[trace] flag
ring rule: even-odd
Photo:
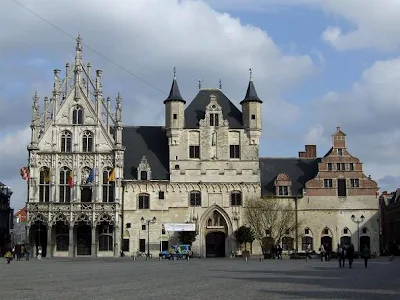
[[[20,170],[20,174],[23,180],[28,180],[30,179],[29,168],[27,167],[22,167]]]
[[[68,177],[67,182],[69,187],[72,188],[73,186],[73,176],[72,171],[70,171]]]
[[[50,181],[50,170],[49,168],[45,168],[44,171],[44,183],[49,183]]]
[[[94,169],[93,167],[90,171],[88,178],[87,177],[86,183],[90,183],[93,182],[94,178]]]
[[[108,178],[108,181],[115,181],[115,169],[113,169]]]

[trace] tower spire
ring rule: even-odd
[[[250,77],[248,86],[247,91],[245,97],[240,103],[241,104],[244,102],[252,101],[262,103],[262,100],[258,97],[253,81],[253,72],[252,68],[249,68],[249,73]]]
[[[176,67],[173,68],[174,72],[174,76],[170,91],[168,98],[164,101],[164,104],[169,101],[180,101],[186,103],[186,102],[182,97],[180,93],[180,92],[176,78]]]
[[[80,85],[82,80],[81,75],[82,77],[82,39],[80,35],[78,33],[78,36],[76,40],[77,44],[76,45],[75,68],[75,76],[74,81],[75,93],[74,98],[76,102],[80,99],[81,93],[80,89],[81,89]]]

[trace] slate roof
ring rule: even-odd
[[[400,188],[398,188],[389,201],[389,205],[390,204],[400,203]]]
[[[186,101],[182,98],[178,85],[178,84],[175,78],[173,80],[168,98],[164,101],[164,104],[169,101],[180,101],[184,103],[185,105]]]
[[[240,103],[241,104],[244,102],[251,101],[260,102],[258,103],[263,103],[261,99],[258,97],[253,81],[249,81],[249,83],[245,97]]]
[[[241,111],[228,99],[221,90],[217,89],[201,89],[193,100],[187,107],[185,110],[185,127],[190,129],[199,128],[199,121],[205,117],[205,111],[206,107],[210,102],[210,95],[214,94],[217,98],[217,103],[221,106],[223,114],[224,119],[228,120],[230,128],[235,129],[239,129],[243,128],[243,124],[242,115]]]
[[[137,168],[143,156],[146,156],[152,172],[152,179],[157,180],[169,180],[169,150],[168,141],[164,127],[160,126],[125,126],[123,129],[123,143],[125,147],[124,160],[124,179],[132,180],[133,179],[137,180]]]
[[[284,173],[288,175],[292,182],[291,191],[293,196],[302,196],[302,189],[306,182],[314,178],[318,172],[318,163],[322,160],[319,158],[314,159],[298,158],[260,158],[260,172],[261,182],[262,196],[270,196],[275,195],[275,191],[274,182],[276,178],[280,173]]]

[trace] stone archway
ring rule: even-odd
[[[199,241],[200,255],[203,257],[224,257],[228,256],[232,248],[232,244],[231,237],[233,231],[232,228],[232,224],[230,219],[226,212],[218,205],[213,205],[204,213],[200,220],[199,225]]]

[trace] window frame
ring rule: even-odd
[[[201,207],[202,205],[202,193],[199,191],[191,191],[189,194],[189,206],[192,207]]]

